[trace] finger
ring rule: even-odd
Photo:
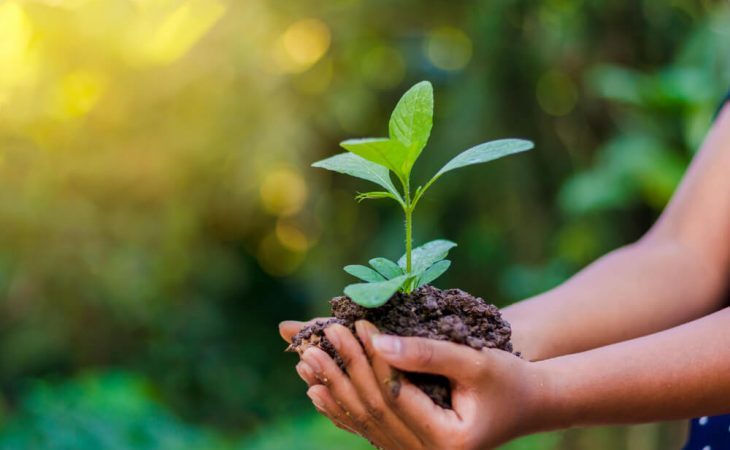
[[[279,324],[279,332],[281,336],[287,343],[291,343],[293,336],[298,333],[301,328],[305,325],[305,322],[297,321],[284,321]]]
[[[387,396],[386,400],[392,409],[396,413],[406,426],[416,434],[422,436],[431,443],[432,448],[442,448],[444,436],[455,436],[458,431],[463,428],[464,423],[456,410],[444,409],[437,405],[419,388],[403,377],[400,381],[401,385],[399,395],[394,395],[388,385],[382,385],[381,391]]]
[[[299,375],[305,382],[308,386],[312,386],[316,385],[320,383],[311,367],[302,361],[296,365],[296,370]]]
[[[422,443],[418,439],[386,404],[377,383],[375,375],[361,344],[348,329],[341,325],[336,324],[329,327],[325,331],[328,339],[333,345],[344,362],[346,371],[363,407],[373,423],[380,428],[383,433],[389,436],[403,448],[410,449],[420,448]]]
[[[316,318],[306,322],[298,321],[284,321],[279,324],[279,332],[281,336],[287,343],[291,343],[293,336],[297,334],[303,327],[320,320],[326,320],[326,318]]]
[[[434,447],[437,437],[454,424],[453,420],[458,417],[452,411],[448,412],[437,406],[423,391],[409,383],[388,364],[375,350],[372,343],[374,337],[379,334],[378,330],[370,323],[362,321],[356,324],[357,331],[365,346],[366,353],[371,357],[371,362],[379,389],[390,410],[394,412],[416,438],[423,448],[424,441],[431,444],[427,447]],[[393,389],[393,382],[398,382],[400,387],[397,391]],[[410,398],[404,400],[405,396]]]
[[[365,412],[353,387],[349,380],[330,357],[320,349],[315,347],[310,347],[302,354],[302,359],[314,372],[317,378],[328,390],[332,397],[354,424],[358,430],[367,433],[372,431],[373,425]]]
[[[332,397],[326,387],[321,385],[311,386],[307,393],[307,395],[310,399],[317,410],[333,422],[337,427],[354,434],[358,434],[353,423],[347,416],[344,411],[336,402]]]
[[[413,337],[400,337],[391,335],[381,334],[373,337],[372,342],[375,353],[380,356],[392,366],[405,371],[443,375],[453,381],[465,382],[477,376],[483,369],[485,362],[485,352],[481,352],[463,345],[430,339]]]
[[[361,320],[356,323],[356,330],[361,341],[374,373],[378,390],[380,390],[382,385],[390,385],[398,375],[396,371],[392,369],[384,359],[376,353],[372,344],[373,337],[381,333],[374,325],[367,321]]]
[[[329,392],[336,403],[341,408],[360,434],[378,442],[391,442],[375,423],[365,409],[349,379],[326,353],[317,347],[310,347],[302,354],[302,360],[311,367],[322,384],[327,387]]]
[[[347,373],[353,386],[368,412],[375,422],[382,422],[385,408],[371,365],[361,345],[346,327],[339,325],[332,325],[326,329],[325,333],[343,361]]]
[[[384,443],[376,441],[370,436],[365,436],[356,430],[351,420],[344,414],[344,410],[337,404],[326,387],[321,385],[310,388],[307,394],[312,401],[315,407],[319,412],[332,421],[335,426],[343,430],[361,437],[369,441],[372,446],[378,449],[383,449]],[[389,449],[401,448],[391,446],[390,445]]]

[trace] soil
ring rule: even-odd
[[[370,309],[359,306],[345,296],[334,297],[330,302],[333,318],[314,323],[304,328],[294,337],[288,350],[301,353],[310,346],[316,345],[330,355],[344,371],[344,363],[322,331],[333,323],[342,324],[354,332],[354,322],[364,319],[374,324],[381,332],[401,336],[413,336],[453,342],[477,349],[492,348],[512,352],[510,324],[502,318],[498,308],[459,289],[441,290],[430,285],[426,285],[409,294],[396,293],[385,305],[378,308]],[[450,383],[445,377],[427,374],[403,373],[405,377],[420,388],[438,405],[445,408],[451,408]],[[392,386],[395,394],[399,393],[399,374],[395,374]]]

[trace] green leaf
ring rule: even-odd
[[[437,262],[444,259],[448,254],[449,250],[457,246],[457,244],[447,240],[439,239],[427,243],[412,250],[412,273],[416,273],[423,272]],[[402,268],[406,268],[406,255],[402,255],[397,264]]]
[[[344,289],[344,293],[356,303],[367,308],[373,308],[381,306],[389,300],[401,287],[408,279],[408,275],[402,275],[393,279],[379,282],[354,284],[348,286]]]
[[[427,269],[419,278],[417,287],[420,287],[426,284],[430,283],[435,280],[448,270],[452,262],[448,260],[442,260],[437,262]]]
[[[433,111],[434,105],[433,88],[430,82],[422,81],[410,88],[400,99],[391,116],[389,124],[389,131],[391,139],[400,142],[407,152],[401,170],[408,176],[415,162],[426,145],[429,139],[433,123]]]
[[[398,201],[398,199],[392,194],[388,192],[379,191],[372,192],[360,193],[354,198],[359,202],[366,200],[370,200],[390,198]]]
[[[350,153],[342,153],[314,163],[311,166],[345,174],[370,181],[383,187],[397,198],[401,199],[400,195],[392,183],[387,168],[367,160],[357,155]]]
[[[403,168],[408,154],[407,150],[400,142],[386,138],[364,138],[360,139],[352,139],[341,142],[340,145],[347,150],[367,160],[385,167],[393,171],[397,175],[401,177],[405,175]]]
[[[385,281],[384,277],[374,270],[366,266],[360,265],[349,265],[344,267],[344,271],[364,281],[369,282],[376,282]]]
[[[399,265],[385,258],[379,257],[378,258],[374,258],[369,261],[369,264],[374,268],[381,274],[388,279],[392,279],[399,276],[404,274],[404,272]]]
[[[450,161],[438,172],[434,178],[441,176],[442,174],[455,169],[467,166],[491,161],[513,154],[526,151],[533,148],[534,144],[530,141],[519,139],[504,139],[480,144],[465,151],[455,157]]]

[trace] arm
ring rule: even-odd
[[[513,326],[515,347],[529,359],[538,360],[581,351],[645,335],[687,322],[722,308],[730,272],[730,177],[730,106],[727,106],[712,129],[671,202],[653,228],[638,242],[608,254],[560,286],[546,293],[506,308],[503,315]]]
[[[476,350],[449,342],[382,335],[371,325],[358,322],[358,333],[368,357],[347,329],[337,326],[326,329],[338,351],[348,363],[347,377],[321,350],[312,349],[305,352],[302,364],[312,368],[310,395],[323,413],[334,419],[355,420],[348,425],[387,449],[431,450],[471,450],[492,448],[521,435],[576,426],[635,423],[725,413],[730,411],[730,321],[730,307],[709,316],[669,330],[594,350],[538,362],[529,362],[499,350]],[[389,365],[410,372],[439,374],[451,380],[453,410],[440,409],[417,387],[405,382],[399,394],[393,392],[387,382],[392,377]]]
[[[712,415],[730,412],[730,329],[730,307],[721,311],[687,324],[649,336],[582,353],[534,363],[535,369],[546,374],[553,387],[550,403],[556,422],[550,424],[550,428],[562,428],[570,426],[608,424],[624,424]]]

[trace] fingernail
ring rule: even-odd
[[[401,348],[401,340],[398,338],[390,335],[380,334],[372,336],[372,341],[373,345],[378,352],[389,354],[396,355],[400,352]]]
[[[314,354],[315,350],[313,348],[309,348],[303,353],[302,358],[304,361],[311,369],[316,375],[322,372],[321,366],[317,360]]]
[[[316,378],[314,372],[308,364],[304,362],[297,363],[296,369],[300,376],[307,381],[315,380]]]
[[[338,327],[334,326],[331,326],[325,329],[325,333],[328,339],[336,349],[340,350],[340,339],[339,335],[340,331]]]
[[[314,405],[316,407],[321,410],[324,410],[323,402],[321,400],[317,395],[312,393],[308,391],[307,395],[310,399]]]
[[[372,336],[379,334],[377,328],[371,325],[367,321],[361,320],[356,322],[355,326],[358,333],[363,341],[371,340]]]
[[[287,320],[288,321],[283,321],[278,324],[279,329],[282,329],[286,327],[293,326],[299,326],[303,323],[299,321]]]

